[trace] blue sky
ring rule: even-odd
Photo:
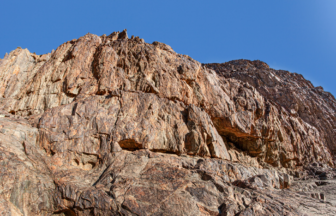
[[[0,57],[19,46],[40,54],[49,52],[65,42],[84,35],[89,32],[100,35],[122,30],[127,28],[129,35],[139,36],[149,43],[159,41],[168,44],[178,53],[186,54],[203,63],[216,62],[224,62],[236,59],[262,60],[275,69],[282,69],[302,74],[316,86],[322,85],[326,91],[336,94],[336,58],[336,0],[246,0],[216,1],[186,0],[152,1],[146,0],[138,1],[98,1],[78,0],[22,1],[14,0],[0,2]]]

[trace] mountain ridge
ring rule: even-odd
[[[129,38],[126,30],[102,36],[89,34],[61,45],[53,52],[42,55],[31,54],[27,49],[17,48],[0,61],[0,134],[1,138],[0,151],[4,166],[0,176],[3,181],[0,196],[3,201],[0,205],[0,210],[6,215],[89,215],[234,215],[251,213],[257,215],[280,215],[279,210],[298,216],[303,211],[293,200],[303,183],[293,182],[293,177],[297,180],[320,178],[332,179],[334,174],[333,137],[335,98],[319,88],[312,88],[310,81],[304,81],[302,76],[274,70],[261,61],[238,60],[222,64],[202,64],[185,55],[174,52],[170,46],[159,42],[147,43],[138,37]],[[312,199],[309,193],[299,198],[309,204],[309,211],[322,208],[323,204],[316,203],[316,198],[324,201],[332,195],[321,193]],[[322,211],[329,213],[336,211],[332,203]],[[317,121],[311,120],[320,117]]]

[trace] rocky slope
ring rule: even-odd
[[[321,103],[329,98],[328,104],[318,111],[329,113],[328,122],[309,122],[309,116],[294,105],[294,111],[269,95],[248,80],[223,70],[226,66],[203,65],[188,56],[175,53],[170,46],[157,42],[149,44],[137,37],[128,38],[127,31],[100,36],[90,34],[63,44],[50,54],[36,55],[25,49],[18,48],[0,60],[0,109],[0,160],[1,164],[0,183],[0,210],[3,215],[249,215],[299,215],[304,212],[311,213],[317,208],[323,208],[325,214],[335,214],[334,204],[325,201],[325,197],[306,194],[296,195],[300,188],[291,187],[293,176],[300,178],[333,178],[332,142],[326,138],[329,131],[321,131],[324,125],[333,125],[333,97],[327,93],[315,94],[318,99],[310,104]],[[300,83],[300,87],[309,85],[286,75],[279,83]],[[323,171],[312,170],[308,165],[313,163],[323,167]],[[312,90],[299,93],[296,88],[296,93],[304,95],[308,101]],[[286,91],[281,84],[268,91]],[[297,204],[297,200],[307,203],[308,211]],[[273,70],[261,70],[268,76]],[[258,62],[254,67],[268,67]],[[316,104],[310,110],[317,111]],[[316,198],[322,200],[320,204],[316,202]]]
[[[254,87],[266,98],[283,107],[293,116],[298,116],[303,120],[318,129],[323,144],[329,148],[331,152],[336,153],[336,146],[335,142],[336,136],[336,116],[335,112],[336,108],[336,101],[333,95],[328,92],[323,91],[322,86],[314,87],[310,81],[304,79],[302,75],[282,70],[275,70],[269,67],[266,63],[260,61],[236,60],[221,64],[205,64],[205,66],[210,69],[214,69],[218,74],[227,78],[233,78],[248,83]]]

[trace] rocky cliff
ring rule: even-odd
[[[51,53],[43,55],[32,54],[28,50],[18,48],[0,60],[0,118],[0,159],[1,163],[0,182],[0,210],[3,215],[283,215],[300,215],[304,210],[295,201],[300,200],[309,206],[307,213],[322,208],[326,214],[335,212],[334,203],[319,203],[309,194],[298,195],[292,178],[333,178],[333,157],[336,147],[333,143],[335,99],[332,95],[314,87],[300,75],[270,69],[266,64],[258,61],[236,61],[223,64],[202,64],[185,55],[178,54],[169,46],[159,42],[147,43],[138,37],[128,38],[127,31],[100,36],[88,34],[78,39],[64,43]],[[325,201],[326,194],[322,195],[317,198]]]
[[[310,81],[304,79],[302,75],[282,70],[275,70],[269,67],[266,63],[260,61],[236,60],[221,64],[204,64],[207,68],[215,70],[218,74],[227,78],[233,78],[248,83],[257,89],[259,93],[269,100],[271,100],[280,107],[284,107],[292,116],[300,117],[304,121],[313,126],[319,131],[322,143],[329,148],[333,155],[336,153],[336,145],[335,141],[336,137],[336,116],[335,112],[336,108],[336,101],[333,95],[328,92],[323,91],[322,86],[314,87]]]

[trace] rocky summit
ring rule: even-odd
[[[213,216],[250,215],[336,215],[336,171],[334,167],[336,156],[336,101],[333,95],[324,91],[322,87],[315,87],[301,75],[271,68],[262,61],[236,60],[221,64],[202,64],[188,56],[176,53],[170,46],[159,42],[147,43],[139,37],[129,37],[125,31],[100,36],[89,34],[65,43],[50,53],[42,55],[33,54],[26,49],[17,48],[0,60],[0,215],[57,215],[62,216],[87,215],[205,215]]]

